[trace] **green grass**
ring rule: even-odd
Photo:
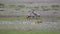
[[[0,17],[0,21],[9,21],[20,20],[25,20],[26,18],[26,16],[22,16],[16,17],[18,16],[13,17],[15,16],[10,16],[9,18],[9,15],[0,15],[1,16],[6,16],[4,17]]]
[[[8,21],[19,20],[25,20],[27,18],[23,17],[0,17],[0,21],[3,20],[4,21]]]
[[[28,17],[24,15],[18,16],[20,17],[15,16],[14,18],[14,16],[10,17],[7,15],[0,15],[1,16],[7,16],[5,17],[0,17],[0,21],[12,21],[19,20],[17,21],[22,20],[26,20],[27,18]],[[32,20],[36,21],[37,20],[41,20],[41,18],[38,19],[30,18],[27,20]]]
[[[38,30],[33,31],[29,31],[23,30],[0,30],[0,34],[60,34],[60,31],[47,31],[49,30],[44,31],[40,30],[42,31],[36,31]]]

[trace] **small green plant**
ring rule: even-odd
[[[37,22],[38,24],[43,22],[44,21],[40,18],[39,18],[35,20],[36,24]]]
[[[39,24],[40,23],[42,23],[42,20],[37,20],[36,22]]]

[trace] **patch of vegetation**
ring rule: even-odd
[[[51,5],[53,11],[54,10],[58,10],[60,7],[59,5]]]
[[[40,31],[38,30],[32,31],[20,30],[0,30],[0,34],[60,34],[60,31],[47,31],[49,30],[43,31],[42,30]]]
[[[37,20],[36,23],[39,23],[37,24],[44,22],[41,20]]]
[[[41,6],[41,7],[43,11],[47,11],[51,9],[47,6]]]
[[[0,15],[0,21],[12,21],[19,20],[17,21],[22,20],[27,20],[27,18],[28,17],[24,15],[16,16],[12,16],[4,15]],[[33,21],[42,20],[39,18],[37,19],[33,18],[29,19],[31,18],[28,19],[29,20],[35,20]]]
[[[1,3],[0,4],[0,8],[4,8],[5,6],[5,4]]]
[[[20,20],[25,20],[26,19],[25,16],[18,16],[20,17],[16,16],[1,16],[0,18],[0,22],[1,20],[4,21],[9,21]]]

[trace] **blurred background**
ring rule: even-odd
[[[60,32],[60,0],[0,0],[0,29],[21,29],[26,30],[24,29],[28,30],[30,29],[33,30],[59,30]],[[40,18],[35,19],[37,18],[35,18],[27,19],[27,15],[29,14],[29,10],[31,12],[33,10],[37,11],[38,14],[40,14]],[[37,17],[36,14],[35,16]],[[27,24],[27,25],[26,26],[26,24]]]

